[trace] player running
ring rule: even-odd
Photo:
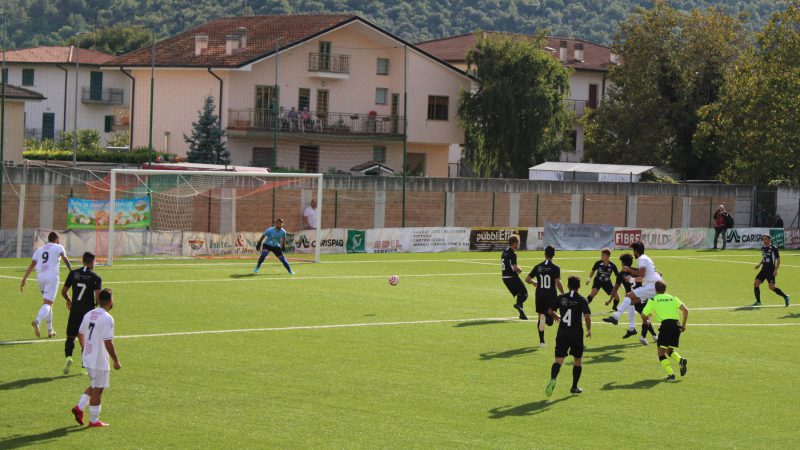
[[[769,289],[784,298],[785,306],[788,307],[790,303],[790,297],[784,293],[781,289],[776,287],[775,283],[780,265],[780,258],[778,248],[771,244],[771,236],[767,234],[761,236],[764,245],[761,249],[762,259],[755,267],[756,270],[761,268],[754,281],[754,292],[756,301],[752,306],[761,306],[760,289],[761,282],[767,280]]]
[[[83,256],[83,267],[70,272],[61,290],[61,295],[66,301],[67,309],[70,310],[66,334],[65,351],[66,361],[63,370],[64,375],[68,375],[73,361],[72,357],[75,345],[75,339],[78,335],[80,325],[85,315],[95,308],[99,293],[102,288],[102,280],[93,270],[96,256],[90,252],[85,252]],[[69,293],[70,287],[72,291],[71,299]]]
[[[687,369],[687,360],[678,354],[680,333],[685,332],[688,315],[688,310],[678,298],[665,293],[667,286],[663,281],[657,281],[654,286],[657,294],[648,301],[642,313],[648,318],[652,315],[661,322],[657,342],[659,359],[667,374],[664,381],[675,381],[675,376],[668,357],[672,359],[679,365],[681,376],[685,376]],[[678,320],[681,319],[682,314],[682,321],[679,326]]]
[[[603,321],[617,325],[619,317],[624,311],[628,310],[631,304],[635,305],[641,303],[655,295],[655,283],[662,280],[660,273],[657,271],[654,262],[645,253],[645,247],[643,243],[639,242],[635,242],[629,246],[633,249],[634,255],[637,259],[637,268],[635,269],[629,266],[624,266],[621,271],[628,274],[633,277],[642,279],[642,286],[638,287],[627,293],[617,312],[611,316],[603,319]],[[626,338],[636,334],[635,325],[635,316],[632,316],[629,310],[629,329],[623,337]]]
[[[81,396],[79,402],[71,411],[79,424],[84,425],[83,417],[87,402],[89,406],[90,416],[89,427],[104,427],[110,425],[99,420],[101,409],[101,397],[104,389],[109,387],[109,357],[114,361],[114,370],[119,370],[121,366],[113,341],[114,333],[114,319],[109,313],[113,306],[112,293],[110,289],[105,289],[100,292],[98,300],[99,306],[85,315],[79,328],[79,339],[83,349],[82,362],[90,378],[90,385]]]
[[[611,278],[612,274],[619,278],[619,272],[615,264],[610,261],[611,251],[607,248],[601,249],[601,259],[596,262],[590,272],[586,284],[589,285],[596,272],[597,274],[594,280],[590,294],[586,298],[590,304],[601,288],[610,297],[606,305],[614,299],[614,311],[619,302],[619,298],[617,293],[617,289],[612,285]]]
[[[56,335],[52,325],[53,320],[52,307],[60,283],[59,276],[60,263],[62,259],[67,267],[71,271],[71,265],[67,257],[64,247],[59,244],[59,235],[55,232],[50,232],[48,236],[48,243],[36,250],[32,256],[32,260],[23,277],[20,286],[21,293],[28,277],[35,267],[37,274],[37,284],[42,294],[43,304],[38,313],[36,318],[31,324],[37,337],[40,337],[40,325],[42,321],[46,321],[48,332],[48,338]]]
[[[519,319],[524,320],[529,320],[523,309],[523,305],[528,296],[528,291],[518,275],[522,270],[517,263],[517,256],[515,252],[518,249],[520,242],[519,236],[513,234],[508,241],[508,247],[502,252],[501,263],[502,278],[505,285],[511,294],[516,298],[516,302],[513,306],[519,313]]]
[[[551,378],[546,388],[545,393],[548,397],[552,395],[560,369],[567,354],[572,355],[574,359],[573,374],[573,382],[570,392],[574,394],[579,394],[583,391],[577,386],[582,372],[582,355],[584,350],[583,331],[581,316],[586,325],[586,337],[591,339],[591,313],[588,301],[578,293],[580,286],[580,278],[571,275],[568,279],[569,294],[560,295],[555,306],[548,309],[548,315],[559,322],[555,348],[555,360],[551,368]],[[553,309],[559,309],[560,317]]]
[[[654,343],[657,339],[657,335],[651,323],[645,316],[641,314],[645,305],[647,304],[648,300],[642,302],[628,307],[629,320],[631,320],[631,327],[635,326],[634,317],[634,311],[638,312],[641,316],[643,320],[642,327],[642,331],[639,340],[643,345],[649,345],[647,338],[648,331],[654,337]],[[621,285],[624,289],[626,293],[630,292],[634,289],[642,286],[641,279],[633,277],[626,273],[620,273],[615,284],[615,291]],[[629,252],[620,256],[620,261],[623,266],[631,267],[633,263],[633,256]],[[628,332],[623,338],[631,337]]]
[[[560,268],[552,262],[556,251],[553,246],[548,245],[544,250],[545,256],[545,261],[536,265],[525,279],[525,282],[536,286],[535,296],[536,310],[538,314],[538,327],[540,347],[545,347],[544,333],[545,325],[549,326],[552,325],[552,317],[549,316],[548,311],[557,299],[556,288],[559,293],[563,294],[563,287],[560,278]]]
[[[275,225],[265,230],[256,245],[256,250],[261,250],[261,254],[256,267],[252,272],[257,274],[262,264],[270,252],[274,253],[277,258],[281,261],[289,274],[295,275],[282,252],[285,247],[286,232],[283,228],[283,220],[279,218],[275,220]],[[262,248],[262,242],[266,241]]]

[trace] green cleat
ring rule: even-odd
[[[556,382],[556,378],[552,378],[549,382],[546,388],[545,393],[547,397],[551,396],[555,387]]]
[[[70,370],[71,364],[72,366],[73,361],[72,357],[67,357],[66,360],[63,370],[63,374],[66,375],[68,375]]]

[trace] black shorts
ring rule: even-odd
[[[762,282],[766,280],[768,283],[773,284],[775,283],[774,271],[774,267],[762,267],[759,273],[757,274],[756,279]]]
[[[583,335],[583,330],[575,332],[565,332],[559,331],[556,337],[555,352],[555,357],[560,358],[565,358],[568,354],[576,358],[581,358],[584,350]]]
[[[657,342],[658,347],[678,349],[679,347],[679,342],[681,331],[679,322],[676,320],[666,320],[661,323],[659,330]]]
[[[606,294],[611,295],[613,289],[613,285],[610,279],[605,280],[601,280],[597,277],[595,277],[593,282],[592,289],[598,289],[598,290],[602,289]]]
[[[503,282],[511,294],[516,297],[523,294],[527,296],[527,290],[522,280],[518,277],[513,277],[509,278],[503,278]]]
[[[82,311],[75,308],[70,310],[67,327],[66,334],[68,336],[73,336],[77,337],[79,332],[79,328],[86,313],[90,312],[92,310]]]
[[[647,303],[648,300],[644,300],[644,301],[633,305],[635,309],[638,313],[642,313],[644,308]]]
[[[262,248],[262,253],[266,252],[270,252],[274,253],[276,257],[280,258],[283,254],[281,247],[276,247],[265,245]]]
[[[555,307],[557,301],[557,297],[550,294],[538,294],[537,292],[535,301],[536,307],[536,313],[548,315],[548,310]]]

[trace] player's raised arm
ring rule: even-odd
[[[28,277],[35,267],[36,265],[36,261],[32,260],[27,269],[21,281],[20,287],[20,291],[23,292],[23,288]]]

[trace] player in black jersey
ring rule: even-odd
[[[761,306],[760,291],[760,284],[766,279],[769,289],[785,299],[785,306],[789,307],[790,301],[790,297],[784,293],[781,289],[776,287],[775,282],[780,264],[780,260],[779,251],[777,247],[771,244],[771,235],[765,234],[762,239],[764,245],[761,249],[762,258],[760,262],[755,266],[755,270],[761,268],[754,281],[754,292],[756,301],[753,306]]]
[[[586,298],[590,304],[601,288],[610,297],[606,305],[613,300],[615,310],[619,302],[619,298],[617,291],[612,284],[611,278],[612,274],[619,278],[620,274],[615,264],[609,260],[612,252],[607,248],[601,249],[601,259],[595,263],[590,272],[586,284],[588,285],[591,281],[596,271],[597,275],[594,280],[590,294]]]
[[[657,335],[650,321],[642,313],[642,312],[648,300],[643,300],[645,301],[629,306],[629,308],[633,307],[635,311],[639,313],[643,320],[642,327],[642,331],[639,340],[643,345],[648,345],[647,336],[648,333],[652,334],[654,341],[657,340]],[[630,292],[634,289],[642,286],[641,278],[636,278],[628,273],[620,272],[614,287],[615,291],[622,285],[626,293]],[[633,255],[627,253],[620,256],[620,261],[623,267],[631,267],[633,263]],[[635,327],[633,333],[627,331],[623,338],[627,338],[635,334]]]
[[[582,355],[584,350],[582,318],[586,325],[586,337],[591,339],[591,313],[588,301],[578,293],[580,286],[580,278],[571,275],[568,280],[569,293],[559,296],[556,304],[548,310],[548,315],[554,318],[559,324],[556,338],[555,353],[555,360],[551,368],[551,377],[545,392],[547,396],[551,396],[556,383],[556,379],[564,360],[568,354],[573,356],[574,360],[573,373],[573,384],[570,392],[577,395],[583,391],[577,386],[582,370]],[[560,316],[554,310],[559,310]]]
[[[85,314],[95,309],[99,293],[102,288],[102,279],[93,271],[95,260],[95,255],[86,251],[83,256],[83,268],[70,271],[60,293],[67,303],[67,307],[70,311],[66,334],[65,351],[66,361],[63,370],[64,375],[68,374],[73,361],[72,356],[80,326]],[[72,298],[68,294],[70,287],[72,291]]]
[[[560,268],[552,262],[554,256],[556,251],[553,246],[548,245],[545,249],[545,261],[535,266],[526,278],[525,282],[536,286],[535,296],[536,310],[538,314],[538,327],[540,343],[540,347],[545,347],[544,334],[545,325],[549,326],[553,324],[552,319],[548,314],[549,309],[557,299],[556,289],[558,289],[558,293],[564,293],[560,278]]]
[[[517,265],[517,257],[515,250],[519,248],[520,241],[518,235],[512,235],[508,241],[508,247],[502,252],[501,261],[502,278],[504,283],[511,294],[516,298],[516,302],[513,306],[519,313],[519,319],[524,320],[528,319],[523,309],[523,305],[528,296],[528,292],[518,274],[523,270]]]

